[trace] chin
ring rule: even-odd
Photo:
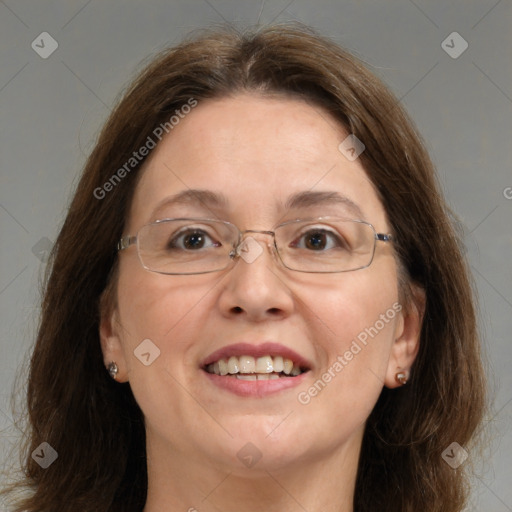
[[[236,422],[226,423],[226,428],[233,437],[222,435],[221,446],[217,447],[221,453],[214,454],[214,458],[218,461],[223,460],[224,465],[229,465],[228,470],[247,476],[247,470],[251,469],[254,474],[258,472],[254,470],[267,471],[275,471],[289,466],[304,456],[307,447],[303,444],[309,436],[305,437],[303,432],[292,431],[293,424],[285,427],[286,415],[266,417],[260,417],[252,415],[239,418]]]

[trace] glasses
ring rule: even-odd
[[[124,236],[117,245],[118,252],[124,250],[132,245],[136,245],[139,259],[143,267],[149,271],[163,274],[182,275],[209,273],[226,269],[240,257],[247,261],[250,245],[244,235],[248,233],[260,233],[272,236],[275,253],[286,268],[293,271],[313,273],[335,273],[352,271],[366,268],[372,263],[377,241],[390,242],[394,239],[390,234],[377,233],[372,225],[364,221],[346,219],[335,217],[318,217],[320,218],[292,220],[279,225],[272,231],[240,230],[230,222],[210,219],[194,218],[184,218],[162,219],[143,226],[135,236]],[[258,244],[252,246],[261,252],[261,248]]]

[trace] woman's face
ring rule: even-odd
[[[369,267],[351,272],[319,274],[297,272],[284,268],[269,247],[270,235],[251,233],[247,249],[251,257],[241,258],[227,270],[195,275],[163,275],[143,269],[134,246],[121,252],[116,308],[111,315],[102,317],[101,338],[106,363],[114,359],[119,367],[118,381],[128,381],[145,417],[148,442],[177,457],[183,454],[219,468],[243,472],[261,455],[256,467],[269,470],[333,455],[357,457],[365,422],[384,386],[395,387],[395,372],[409,369],[417,350],[418,318],[400,309],[396,264],[391,243],[377,241],[375,256]],[[380,233],[391,232],[383,207],[358,158],[350,160],[337,148],[348,134],[326,111],[298,100],[243,94],[230,98],[200,102],[154,150],[138,183],[124,234],[134,236],[141,227],[157,219],[185,217],[216,218],[234,223],[241,230],[272,230],[279,224],[293,219],[329,216],[365,219]],[[251,381],[228,375],[211,375],[204,364],[232,357],[230,370],[253,371],[251,356],[266,368],[269,361],[279,371],[286,358],[308,370],[300,375]],[[185,191],[187,199],[172,203],[167,200]],[[339,194],[340,200],[325,200],[319,193]],[[220,200],[215,204],[204,192],[215,194]],[[290,207],[289,202],[302,193],[302,200]]]

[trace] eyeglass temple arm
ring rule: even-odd
[[[126,236],[122,238],[121,239],[117,245],[117,250],[119,251],[123,250],[136,243],[137,237],[135,236]]]

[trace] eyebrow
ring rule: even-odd
[[[305,208],[316,206],[342,205],[352,214],[356,216],[359,220],[363,220],[363,214],[361,208],[349,198],[334,191],[310,191],[297,192],[289,197],[284,204],[280,203],[281,209],[286,210]],[[153,211],[152,218],[165,207],[177,205],[188,205],[201,206],[205,209],[209,210],[227,208],[229,201],[225,195],[208,190],[198,189],[187,189],[164,199],[159,203]]]
[[[359,220],[363,220],[363,214],[361,209],[357,204],[347,197],[336,192],[332,191],[303,191],[295,194],[288,198],[283,208],[287,210],[292,209],[305,208],[320,205],[324,206],[335,205],[342,205],[352,214],[356,216]]]
[[[186,205],[203,206],[206,210],[225,208],[228,204],[228,200],[224,195],[207,190],[197,189],[187,189],[166,198],[159,203],[153,211],[152,216],[153,217],[161,210],[166,207],[177,205]]]

